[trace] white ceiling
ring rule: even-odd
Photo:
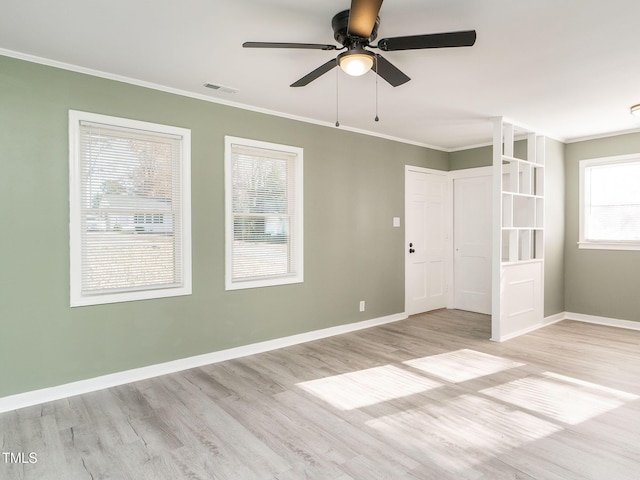
[[[450,150],[486,143],[491,140],[491,117],[502,115],[563,141],[614,132],[640,129],[640,118],[629,115],[629,106],[640,102],[640,4],[639,0],[385,0],[380,13],[379,38],[472,29],[478,31],[475,47],[388,52],[382,54],[413,79],[407,84],[394,88],[380,80],[378,87],[380,122],[375,122],[375,75],[371,72],[360,78],[330,72],[303,88],[289,88],[290,84],[337,54],[330,51],[304,50],[242,49],[243,41],[334,43],[330,20],[337,12],[349,8],[349,0],[300,1],[296,0],[2,0],[0,23],[0,53],[26,58],[31,56],[150,84],[333,125],[336,119],[336,80],[339,87],[339,118],[341,126]],[[239,89],[237,93],[220,93],[202,87],[206,81]]]

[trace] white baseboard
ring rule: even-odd
[[[565,312],[560,313],[544,318],[542,323],[505,335],[504,335],[497,339],[491,339],[498,342],[503,342],[522,335],[526,334],[553,324],[561,321],[565,319]]]
[[[607,326],[635,330],[640,330],[640,322],[604,317],[590,315],[571,312],[562,312],[545,318],[542,324],[536,325],[501,337],[496,341],[502,342],[553,324],[563,320],[570,320]]]
[[[0,398],[0,413],[99,390],[202,366],[291,346],[406,319],[406,313],[402,313],[323,329],[210,353],[120,372],[48,388],[18,394]],[[545,318],[542,323],[502,337],[496,341],[502,342],[564,320],[571,320],[640,331],[640,322],[568,312],[562,312]]]
[[[565,319],[608,326],[636,330],[640,330],[640,322],[636,321],[625,320],[606,317],[595,316],[591,315],[569,312],[564,312]]]
[[[360,330],[384,324],[406,319],[407,315],[403,312],[397,314],[323,329],[243,346],[139,368],[56,386],[0,398],[0,413],[35,405],[125,384],[202,366],[274,350],[307,342]]]

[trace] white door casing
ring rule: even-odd
[[[446,172],[406,166],[405,175],[405,312],[410,315],[445,307],[447,302],[446,263],[447,242],[448,242],[446,209],[448,177]]]
[[[492,242],[492,178],[491,167],[468,170],[452,177],[453,200],[453,308],[487,314],[491,314],[491,293],[492,277],[491,264]]]

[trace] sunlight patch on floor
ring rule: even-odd
[[[628,402],[640,398],[635,395],[554,373],[545,372],[538,375],[533,375],[500,385],[482,390],[481,393],[546,416],[565,423],[574,425],[612,410]]]
[[[499,454],[553,434],[563,429],[561,426],[530,414],[512,409],[491,399],[472,394],[465,394],[442,402],[435,402],[416,409],[401,411],[397,413],[367,421],[366,425],[378,431],[386,437],[396,440],[442,468],[452,472],[467,470]]]
[[[391,365],[386,365],[304,382],[298,383],[297,386],[334,406],[342,410],[349,410],[363,407],[427,391],[442,386],[442,384]]]
[[[403,362],[404,364],[454,383],[467,381],[484,376],[489,375],[513,368],[523,366],[524,364],[516,362],[503,358],[472,350],[466,349],[454,351],[407,361]]]

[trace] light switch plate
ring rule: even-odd
[[[393,227],[400,227],[400,217],[393,217]]]

